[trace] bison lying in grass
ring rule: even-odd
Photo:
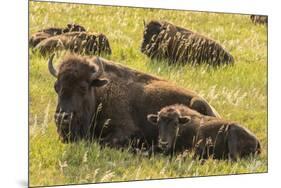
[[[37,50],[44,56],[48,55],[57,51],[64,50],[68,50],[75,53],[89,55],[94,55],[103,53],[107,54],[111,54],[111,49],[109,43],[109,42],[106,36],[102,34],[96,34],[84,32],[69,32],[71,33],[66,33],[48,38],[42,41],[38,44],[36,45],[35,50]]]
[[[260,153],[260,144],[258,140],[250,131],[236,123],[208,116],[205,116],[183,105],[171,105],[163,108],[156,114],[149,114],[147,117],[149,122],[157,126],[159,131],[159,136],[158,145],[156,150],[165,152],[163,153],[173,155],[174,152],[188,150],[194,148],[195,153],[194,158],[205,159],[211,157],[215,159],[223,159],[228,158],[235,161],[239,157],[244,157],[253,154]]]
[[[206,37],[202,35],[198,34],[186,29],[179,27],[167,22],[151,21],[145,27],[141,48],[141,52],[152,58],[161,59],[166,59],[170,63],[174,63],[178,62],[195,64],[206,63],[214,65],[229,64],[234,62],[232,55],[228,52],[219,44],[213,40]]]
[[[53,36],[58,35],[65,33],[74,32],[81,32],[86,31],[84,27],[80,25],[76,24],[67,24],[67,27],[65,28],[59,28],[53,27],[44,29],[39,31],[32,35],[30,39],[29,40],[29,45],[32,49],[33,48],[42,41],[48,38]]]
[[[250,18],[254,24],[268,24],[268,17],[267,16],[255,15],[251,15]]]
[[[57,108],[55,114],[55,120],[60,138],[64,142],[72,142],[84,139],[88,140],[100,138],[102,143],[117,148],[127,146],[133,140],[138,140],[139,145],[145,143],[148,147],[157,142],[158,136],[158,132],[157,127],[150,124],[146,119],[147,114],[156,113],[165,106],[177,103],[182,103],[204,114],[212,116],[220,117],[213,107],[193,91],[177,87],[167,81],[145,73],[134,70],[120,64],[96,57],[89,58],[71,54],[63,58],[58,69],[54,68],[52,55],[48,62],[49,71],[56,79],[54,87],[58,97]]]

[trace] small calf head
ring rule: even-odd
[[[159,138],[158,142],[159,146],[165,153],[169,153],[172,152],[175,146],[177,136],[179,136],[179,130],[181,126],[188,123],[191,119],[189,116],[182,116],[178,110],[172,108],[168,109],[163,108],[158,114],[151,114],[147,115],[147,120],[151,123],[158,126],[159,134]]]

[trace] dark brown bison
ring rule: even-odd
[[[176,105],[167,106],[162,109],[156,114],[150,114],[146,117],[151,123],[157,125],[159,132],[158,149],[158,151],[173,155],[174,152],[188,150],[194,148],[195,153],[194,158],[200,157],[199,159],[203,158],[205,159],[211,156],[216,159],[222,159],[227,158],[234,160],[238,157],[242,157],[260,152],[260,144],[256,137],[248,130],[236,123],[208,116],[203,115],[195,111],[184,105],[180,105],[176,104]]]
[[[68,50],[75,53],[87,55],[96,55],[94,54],[100,55],[101,53],[110,54],[111,54],[111,50],[109,42],[107,38],[104,34],[96,34],[84,32],[73,32],[69,33],[66,33],[48,38],[40,42],[35,48],[35,50],[37,50],[44,56],[48,55],[57,51],[64,50]]]
[[[255,24],[268,24],[268,17],[267,16],[255,15],[251,15],[250,17],[251,21]]]
[[[64,33],[73,32],[81,32],[86,31],[84,27],[80,25],[76,24],[67,24],[67,27],[65,28],[59,28],[53,27],[41,30],[32,35],[30,39],[29,40],[29,47],[33,48],[39,43],[43,40],[44,40],[52,36],[59,35]]]
[[[54,67],[52,63],[54,55],[49,59],[48,64],[50,73],[57,79],[54,86],[58,96],[58,102],[55,117],[58,132],[63,142],[71,142],[83,139],[93,139],[100,138],[101,142],[116,147],[126,146],[131,140],[138,140],[138,143],[149,145],[157,142],[158,134],[157,127],[148,122],[146,118],[147,114],[155,113],[165,106],[177,103],[183,103],[203,114],[219,117],[218,113],[202,98],[192,91],[180,88],[164,80],[148,74],[143,73],[104,59],[96,57],[89,58],[71,54],[73,55],[65,55],[57,71]]]
[[[232,55],[228,52],[219,44],[213,40],[206,37],[202,35],[198,34],[186,29],[179,27],[167,22],[154,21],[150,21],[145,27],[141,48],[141,52],[152,58],[168,60],[169,63],[181,62],[182,63],[190,63],[195,64],[206,63],[216,65],[225,64],[229,64],[234,62]]]

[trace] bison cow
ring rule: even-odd
[[[178,151],[191,150],[193,147],[195,152],[194,158],[205,159],[212,156],[215,159],[221,159],[228,158],[235,161],[238,157],[242,157],[260,152],[260,144],[256,137],[248,130],[236,123],[208,116],[203,115],[195,111],[184,105],[175,104],[175,105],[167,106],[163,108],[156,114],[149,114],[147,117],[148,121],[157,126],[159,131],[159,137],[157,149],[156,151],[161,151],[165,154],[173,154]]]
[[[29,46],[32,48],[34,48],[37,44],[46,39],[53,36],[58,35],[65,33],[72,32],[81,32],[86,31],[84,27],[80,25],[76,24],[67,24],[67,27],[65,28],[59,28],[53,27],[44,29],[39,31],[32,35],[30,39],[29,40]]]
[[[160,78],[134,70],[119,64],[97,57],[90,57],[67,54],[62,60],[58,69],[54,68],[53,63],[53,54],[48,61],[49,72],[57,79],[54,86],[56,92],[58,96],[58,101],[55,116],[55,120],[60,138],[64,143],[77,141],[83,139],[90,140],[99,138],[102,144],[106,144],[117,148],[127,146],[133,140],[138,140],[138,142],[149,146],[150,145],[157,142],[158,134],[157,127],[152,125],[146,118],[147,114],[155,113],[165,106],[177,103],[182,103],[204,114],[212,116],[219,117],[219,115],[209,103],[192,91],[174,86],[174,85]]]
[[[64,50],[68,50],[75,53],[87,55],[96,55],[94,54],[100,55],[101,53],[110,54],[111,54],[111,50],[109,42],[107,38],[104,34],[96,34],[84,32],[73,32],[69,33],[66,33],[48,38],[40,42],[35,48],[35,50],[37,50],[44,56],[48,55],[57,51]]]
[[[268,17],[267,16],[255,15],[251,15],[250,17],[251,21],[255,24],[268,24]]]
[[[206,63],[214,65],[226,64],[230,64],[234,62],[232,55],[228,52],[219,44],[213,40],[206,37],[202,35],[198,34],[186,29],[179,27],[167,22],[154,21],[150,21],[145,27],[141,48],[141,52],[152,58],[168,60],[169,65],[176,62],[197,64]]]

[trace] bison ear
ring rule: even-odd
[[[147,114],[147,120],[151,123],[155,125],[157,124],[158,120],[158,115],[153,114],[149,114],[148,116]]]
[[[95,79],[91,81],[91,86],[96,87],[100,87],[105,85],[108,84],[109,81],[105,79]]]
[[[188,123],[191,119],[190,116],[183,116],[179,117],[179,122],[180,124],[184,124]]]

